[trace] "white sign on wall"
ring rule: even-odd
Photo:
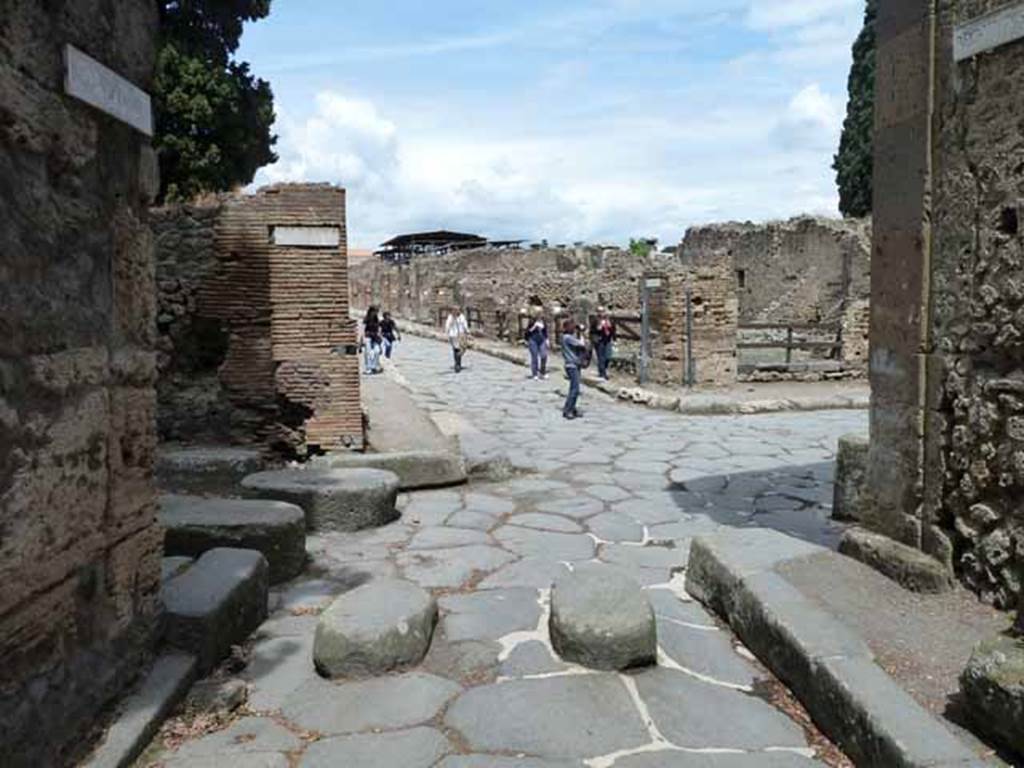
[[[64,51],[65,75],[65,92],[70,95],[131,126],[147,136],[153,136],[153,118],[151,100],[148,94],[123,77],[68,43]]]
[[[958,62],[1009,43],[1024,37],[1024,3],[1018,2],[1009,6],[987,14],[957,27],[954,31],[954,59]]]
[[[276,226],[271,228],[271,241],[274,245],[289,247],[325,248],[338,248],[341,243],[341,235],[340,228],[336,226]]]

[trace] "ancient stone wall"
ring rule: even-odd
[[[1010,608],[1018,599],[1024,567],[1024,416],[1024,243],[1019,225],[1022,207],[1024,100],[1015,84],[1024,76],[1024,42],[1018,40],[960,63],[953,61],[953,28],[1005,4],[996,0],[963,2],[939,0],[936,15],[931,3],[922,0],[910,3],[882,2],[879,15],[879,102],[876,113],[875,271],[873,276],[872,361],[873,396],[868,481],[870,525],[942,559],[985,599]]]
[[[263,189],[251,196],[229,196],[205,205],[179,206],[154,211],[157,237],[161,365],[159,420],[162,438],[195,441],[261,443],[284,453],[302,456],[315,451],[362,447],[362,427],[355,325],[348,317],[348,275],[346,255],[344,190],[324,185],[282,185]],[[335,245],[282,244],[274,233],[295,227],[302,233],[335,232]]]
[[[155,293],[152,245],[145,209],[157,190],[156,160],[143,134],[64,93],[63,48],[69,42],[144,90],[150,88],[157,17],[154,3],[100,0],[49,3],[15,0],[0,15],[0,311],[0,747],[5,767],[69,765],[73,748],[102,711],[138,671],[153,642],[159,615],[158,593],[162,536],[157,526],[151,470],[155,439]]]
[[[740,323],[787,323],[820,325],[824,329],[840,329],[844,346],[842,360],[849,367],[865,367],[867,363],[867,320],[870,302],[870,275],[871,225],[869,220],[815,218],[806,216],[760,224],[734,222],[693,227],[688,230],[679,250],[683,263],[698,265],[708,260],[732,259],[737,284]]]

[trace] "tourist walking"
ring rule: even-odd
[[[597,316],[592,320],[590,328],[590,335],[594,353],[596,354],[598,367],[598,374],[601,379],[608,380],[608,370],[613,353],[613,347],[616,337],[616,327],[604,306],[598,308]]]
[[[376,374],[382,371],[380,360],[382,346],[381,326],[377,307],[371,306],[367,311],[363,323],[364,370],[365,374]]]
[[[532,318],[526,332],[525,337],[529,348],[531,371],[532,380],[547,379],[547,366],[549,354],[549,332],[543,317],[539,314]]]
[[[385,311],[382,319],[380,323],[381,334],[384,354],[386,359],[391,359],[394,347],[397,342],[401,340],[401,335],[396,323],[389,312]]]
[[[468,346],[469,334],[468,322],[463,312],[457,307],[452,307],[445,322],[445,332],[453,352],[455,374],[461,372],[463,356]]]
[[[563,409],[563,417],[570,420],[582,417],[582,413],[577,409],[577,402],[580,394],[581,368],[585,366],[588,352],[587,343],[584,339],[581,330],[571,319],[566,319],[563,324],[561,342],[563,359],[567,376],[569,380],[569,389]]]

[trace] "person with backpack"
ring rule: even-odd
[[[561,342],[562,351],[566,374],[569,380],[569,388],[563,410],[563,417],[569,420],[581,418],[583,414],[577,409],[577,402],[580,394],[581,370],[589,364],[589,350],[581,329],[570,319],[566,319],[563,324]]]
[[[608,369],[613,353],[613,347],[617,330],[614,322],[609,316],[604,306],[598,308],[597,316],[591,321],[590,332],[592,347],[597,356],[598,374],[601,379],[608,380]]]
[[[549,353],[549,332],[542,315],[538,313],[530,322],[525,334],[525,338],[529,348],[532,380],[547,379],[547,365]]]

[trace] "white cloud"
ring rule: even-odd
[[[762,30],[776,30],[807,25],[825,20],[831,20],[858,8],[862,13],[864,5],[863,0],[750,0],[747,17],[748,23],[752,28]]]
[[[803,88],[793,96],[784,115],[778,124],[777,135],[784,146],[811,149],[829,150],[837,146],[843,118],[843,105],[822,90],[820,84],[814,83]]]

